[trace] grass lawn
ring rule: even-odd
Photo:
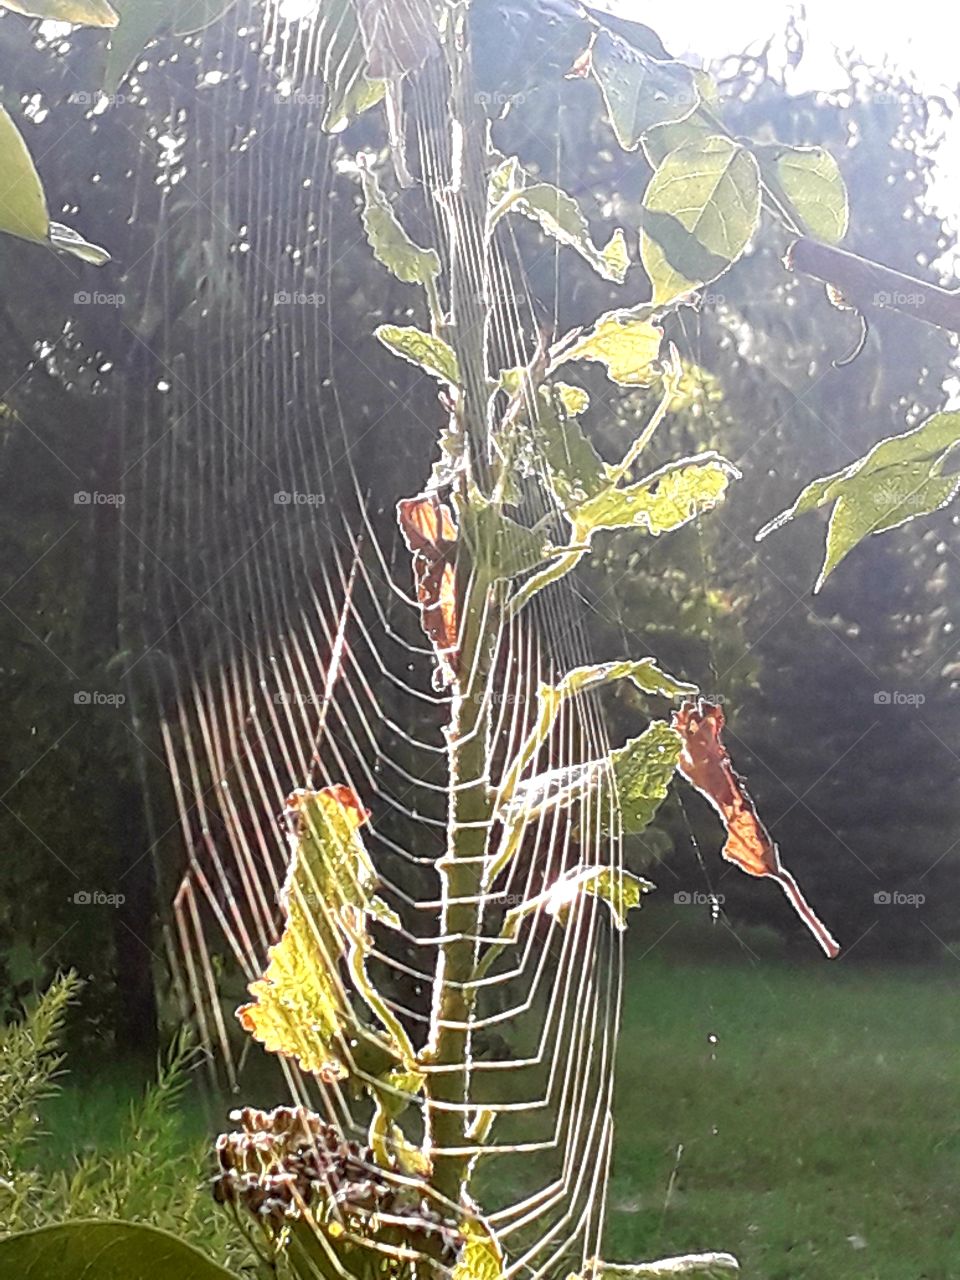
[[[793,966],[774,952],[756,960],[731,940],[730,932],[683,908],[646,909],[631,922],[627,949],[625,1010],[619,1058],[616,1159],[609,1208],[606,1253],[610,1260],[636,1260],[698,1250],[725,1249],[740,1257],[745,1280],[960,1280],[960,968],[867,968],[816,959]],[[45,1106],[44,1120],[55,1139],[43,1143],[45,1161],[65,1159],[71,1147],[110,1146],[142,1078],[117,1070],[66,1077],[64,1095]],[[196,1097],[186,1101],[184,1132],[195,1138],[210,1122]],[[669,940],[646,950],[673,924]],[[751,936],[754,951],[771,951]]]
[[[618,1080],[616,1157],[608,1220],[607,1251],[612,1261],[648,1258],[701,1249],[728,1249],[740,1258],[746,1280],[954,1280],[960,1277],[960,969],[856,968],[841,961],[789,966],[779,959],[755,961],[722,941],[687,963],[656,948],[641,959],[638,952],[667,928],[671,918],[650,913],[632,925]]]

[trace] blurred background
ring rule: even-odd
[[[950,509],[862,544],[814,597],[825,527],[817,514],[757,544],[753,535],[812,479],[851,463],[877,441],[956,401],[955,339],[897,314],[872,315],[865,351],[838,369],[859,336],[857,318],[832,306],[820,286],[784,272],[785,235],[766,226],[740,264],[668,326],[687,369],[681,402],[656,441],[657,460],[717,447],[745,473],[722,508],[666,540],[607,535],[598,564],[578,579],[578,607],[598,659],[648,653],[725,705],[730,749],[790,867],[844,951],[826,964],[776,889],[720,863],[718,822],[695,795],[673,798],[628,856],[659,888],[630,930],[618,1107],[624,1153],[614,1170],[609,1253],[630,1258],[722,1246],[763,1280],[945,1280],[958,1274],[954,1236],[959,1179],[960,1015],[960,529]],[[156,721],[183,654],[168,640],[218,528],[234,534],[244,519],[226,502],[194,525],[181,513],[205,493],[203,453],[180,445],[180,504],[150,508],[151,460],[192,406],[170,400],[180,360],[202,359],[224,379],[233,366],[204,321],[225,314],[260,248],[249,215],[255,180],[264,236],[279,182],[311,177],[242,167],[258,140],[230,104],[248,101],[257,41],[233,47],[228,98],[217,30],[159,51],[107,112],[92,104],[92,34],[33,25],[5,11],[0,18],[1,99],[26,132],[43,178],[71,223],[114,253],[95,285],[7,238],[0,242],[0,696],[0,1017],[14,1020],[58,971],[74,968],[85,983],[66,1019],[69,1074],[43,1112],[49,1168],[120,1142],[128,1112],[181,1023],[164,931],[186,859]],[[678,5],[656,12],[609,0],[609,10],[652,23],[670,51],[711,67],[731,132],[830,149],[851,191],[850,249],[927,280],[954,284],[959,187],[954,22],[930,3],[897,10],[861,5]],[[410,302],[357,244],[357,181],[341,170],[309,239],[338,252],[317,277],[337,326],[313,387],[319,406],[346,389],[345,455],[385,528],[396,497],[415,491],[431,462],[434,396],[368,337]],[[523,107],[496,124],[498,143],[577,194],[602,244],[614,225],[634,226],[649,171],[641,153],[623,154],[576,82],[529,83],[521,48],[502,41],[511,6],[478,4],[477,58]],[[520,230],[533,292],[561,333],[619,302],[611,287],[574,265],[559,280],[532,227]],[[600,451],[618,458],[652,405],[642,392],[610,398],[601,379],[592,389]],[[196,1079],[163,1139],[177,1160],[198,1123],[216,1132],[228,1103]],[[233,337],[249,379],[285,321],[269,315]],[[278,1082],[247,1073],[244,1101],[271,1105]],[[364,118],[348,143],[385,154],[378,123]],[[612,706],[614,740],[633,730],[637,708],[627,699]],[[217,652],[216,618],[204,620],[191,641],[200,656]],[[227,183],[217,148],[227,145],[240,167]],[[276,232],[284,254],[310,250]],[[258,111],[291,112],[275,94]]]

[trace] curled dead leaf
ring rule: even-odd
[[[714,806],[728,833],[721,855],[749,874],[758,877],[770,876],[778,882],[792,905],[827,955],[833,959],[839,952],[839,945],[810,907],[790,872],[782,866],[778,848],[759,816],[742,778],[735,771],[721,736],[725,718],[720,706],[700,698],[684,702],[673,715],[672,726],[681,736],[683,741],[677,770]]]
[[[397,509],[399,525],[406,544],[413,556],[413,567],[422,628],[435,647],[438,664],[436,682],[440,688],[450,684],[456,675],[458,629],[455,568],[453,560],[457,539],[457,530],[451,509],[434,492],[399,501]]]

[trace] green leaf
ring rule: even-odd
[[[458,522],[460,532],[471,552],[471,558],[478,572],[490,582],[509,579],[532,569],[544,561],[545,555],[545,537],[532,529],[521,525],[503,514],[499,503],[487,500],[476,489],[472,489],[466,503],[457,502]]]
[[[690,1277],[694,1280],[726,1280],[740,1270],[736,1258],[726,1253],[707,1253],[694,1255],[684,1255],[647,1263],[625,1264],[611,1264],[596,1260],[590,1263],[580,1275],[571,1275],[567,1280],[662,1280],[673,1277]]]
[[[196,1249],[168,1232],[150,1226],[126,1222],[95,1219],[69,1222],[9,1236],[0,1241],[0,1275],[18,1280],[130,1280],[232,1280],[232,1274]]]
[[[372,943],[364,930],[368,915],[393,928],[400,924],[395,914],[375,896],[376,874],[358,830],[366,816],[351,788],[340,786],[313,792],[297,792],[288,800],[288,816],[293,819],[292,856],[281,897],[287,917],[280,941],[270,948],[265,972],[248,987],[253,1000],[236,1011],[242,1025],[271,1052],[297,1059],[302,1069],[329,1081],[349,1075],[357,1062],[362,1070],[379,1073],[414,1056],[406,1035],[371,984],[364,967]],[[389,1032],[386,1039],[365,1031],[349,1001],[338,968],[344,959],[358,992]]]
[[[441,381],[455,385],[459,382],[459,369],[456,355],[452,348],[442,340],[415,327],[386,324],[375,329],[375,335],[395,354],[416,365]]]
[[[653,721],[642,734],[611,753],[610,760],[623,834],[638,834],[651,822],[666,794],[678,762],[682,745],[681,735],[664,721]]]
[[[42,184],[22,135],[8,112],[0,105],[0,231],[40,243],[47,241],[49,222],[47,206]]]
[[[838,243],[846,234],[849,218],[848,194],[836,159],[822,147],[789,147],[778,144],[755,145],[751,148],[759,163],[763,181],[794,215],[803,232],[829,243]]]
[[[663,306],[718,277],[741,255],[757,225],[760,211],[761,188],[758,166],[753,156],[736,142],[718,135],[672,150],[654,174],[645,193],[640,255],[653,287],[652,306]]]
[[[542,686],[538,695],[544,703],[557,704],[565,698],[581,694],[623,679],[629,680],[641,692],[652,696],[679,697],[690,697],[698,692],[697,686],[681,681],[660,669],[653,657],[637,660],[620,660],[576,668],[565,675],[556,686]]]
[[[812,482],[801,493],[794,504],[761,529],[756,536],[758,542],[795,517],[833,502],[826,543],[825,559],[813,591],[818,593],[829,575],[859,542],[869,535],[884,532],[948,505],[960,490],[960,474],[942,475],[942,469],[960,441],[960,411],[934,414],[914,430],[881,441],[862,458],[844,470]]]
[[[638,834],[650,823],[666,794],[680,755],[682,740],[677,731],[663,721],[654,721],[643,734],[610,753],[609,757],[539,774],[515,787],[509,803],[500,809],[497,816],[501,822],[527,824],[545,812],[562,810],[595,796],[594,809],[604,830],[610,829],[609,806],[611,799],[620,817],[623,834]]]
[[[171,34],[186,35],[201,31],[223,17],[237,0],[110,0],[119,17],[119,22],[111,33],[102,90],[109,95],[115,94],[152,39]]]
[[[605,464],[575,418],[568,415],[563,394],[558,386],[546,386],[539,390],[540,413],[532,432],[532,450],[537,464],[545,469],[548,486],[564,510],[575,508],[592,496],[601,493],[609,484]]]
[[[643,151],[652,167],[656,169],[670,153],[682,146],[701,142],[714,133],[714,126],[697,114],[682,121],[656,126],[644,134],[642,141]]]
[[[630,310],[616,310],[603,314],[594,325],[592,330],[561,355],[559,363],[582,359],[603,363],[611,380],[621,385],[634,386],[649,386],[657,376],[656,364],[663,336],[662,330],[649,319],[652,313],[650,307],[643,306]]]
[[[605,247],[599,249],[593,242],[586,217],[575,199],[557,187],[544,182],[530,184],[516,157],[511,157],[497,167],[490,180],[488,225],[491,229],[508,210],[514,209],[537,222],[543,231],[563,245],[574,248],[603,278],[622,284],[630,264],[629,256],[623,231],[618,227]]]
[[[516,941],[523,918],[541,909],[550,915],[554,915],[566,926],[571,908],[584,895],[591,896],[606,902],[610,908],[616,928],[621,932],[626,928],[628,910],[641,907],[642,895],[656,888],[652,883],[621,869],[592,866],[573,870],[560,876],[547,889],[507,912],[500,935],[503,941]]]
[[[548,806],[564,807],[574,802],[603,775],[608,762],[600,761],[538,777],[531,782],[521,782],[521,778],[547,739],[565,700],[621,680],[629,680],[642,694],[672,698],[694,696],[698,691],[696,686],[679,680],[660,669],[653,658],[622,660],[576,668],[567,673],[557,685],[541,685],[537,694],[537,716],[523,743],[513,756],[498,793],[499,817],[505,826],[499,849],[485,871],[484,884],[491,887],[517,851],[528,817]],[[625,761],[624,783],[631,786],[629,761]],[[492,963],[492,951],[485,964]]]
[[[712,450],[701,454],[669,464],[636,483],[622,488],[611,485],[582,504],[571,514],[574,542],[586,541],[597,529],[640,528],[654,536],[676,530],[722,501],[730,482],[741,477],[734,465]]]
[[[434,249],[422,249],[411,239],[399,221],[391,205],[384,195],[373,173],[364,167],[360,172],[364,196],[362,221],[374,256],[402,282],[419,284],[427,289],[432,286],[441,269],[439,257]]]
[[[601,30],[596,37],[591,54],[591,70],[599,85],[609,116],[611,125],[622,148],[634,151],[645,132],[654,126],[684,119],[696,109],[700,100],[692,70],[681,63],[654,59],[607,30]]]
[[[117,26],[118,16],[107,0],[0,0],[0,7],[25,16],[94,27],[111,28]]]
[[[111,256],[107,250],[86,240],[76,231],[58,222],[51,221],[49,225],[49,239],[54,248],[69,253],[90,265],[102,266],[111,260]]]

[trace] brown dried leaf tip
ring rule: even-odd
[[[433,492],[398,502],[398,520],[406,545],[413,555],[413,568],[423,630],[434,645],[439,668],[435,682],[441,689],[451,683],[456,676],[458,631],[454,554],[456,549],[457,531],[451,509]]]
[[[749,874],[758,877],[771,876],[778,882],[796,911],[828,956],[833,959],[839,952],[839,945],[810,907],[790,872],[781,865],[778,847],[762,822],[742,779],[735,771],[721,736],[725,720],[722,708],[701,698],[685,702],[673,713],[672,724],[684,740],[677,769],[711,803],[723,822],[728,834],[721,855]]]

